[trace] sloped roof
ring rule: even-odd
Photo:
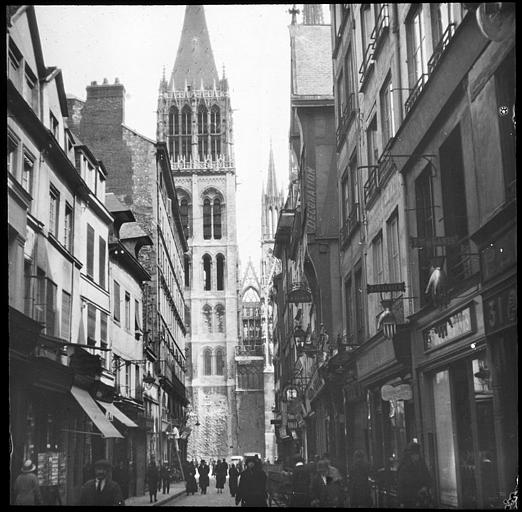
[[[268,170],[268,178],[267,183],[266,194],[272,197],[277,197],[277,188],[275,172],[274,158],[273,155],[272,143],[270,143],[269,165]]]
[[[210,42],[203,5],[187,5],[186,7],[183,27],[174,67],[169,84],[169,90],[183,90],[186,83],[195,89],[199,89],[202,82],[205,89],[211,89],[219,84],[219,79]]]
[[[292,70],[292,96],[327,96],[333,98],[332,56],[330,25],[292,25],[290,28],[293,41]]]
[[[247,267],[244,273],[241,285],[241,296],[250,288],[254,289],[259,296],[261,288],[257,275],[257,274],[254,268],[251,260],[248,261]]]

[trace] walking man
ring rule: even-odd
[[[169,494],[170,484],[170,478],[168,464],[165,460],[160,469],[160,475],[162,487],[162,494]]]
[[[103,459],[95,462],[94,466],[95,478],[87,481],[81,488],[80,505],[87,506],[119,506],[124,505],[124,502],[120,486],[109,477],[109,473],[111,469],[111,465],[109,461]]]
[[[148,467],[146,476],[149,489],[150,503],[154,502],[157,502],[157,490],[160,476],[158,468],[156,465],[154,457],[152,457],[150,461],[149,467]]]
[[[266,484],[267,478],[265,473],[257,462],[257,459],[253,457],[247,457],[246,461],[246,469],[241,473],[239,482],[238,491],[234,500],[237,506],[240,502],[242,506],[251,507],[266,507]]]

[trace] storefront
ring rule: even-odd
[[[352,408],[357,415],[349,424],[354,432],[354,441],[359,447],[363,444],[365,453],[374,471],[374,479],[372,490],[374,506],[381,507],[397,507],[397,470],[406,445],[416,437],[411,369],[407,359],[400,357],[399,345],[409,345],[409,330],[401,328],[397,332],[393,342],[379,333],[364,346],[357,355],[356,363],[358,386],[353,393]],[[360,434],[355,434],[362,426],[363,440]],[[364,404],[360,399],[362,394]]]
[[[417,367],[423,423],[422,442],[434,483],[436,501],[441,507],[460,508],[490,508],[499,506],[499,481],[498,477],[499,455],[495,431],[491,352],[487,348],[482,325],[482,309],[479,295],[472,300],[451,309],[445,315],[423,327],[417,340],[424,354]]]

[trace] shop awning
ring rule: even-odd
[[[97,401],[102,407],[114,417],[118,419],[121,423],[128,427],[139,427],[136,423],[129,418],[112,403],[102,402],[104,401]]]
[[[105,416],[97,405],[95,401],[86,390],[84,390],[75,386],[71,386],[71,393],[78,403],[93,422],[100,431],[103,437],[108,438],[124,438]]]

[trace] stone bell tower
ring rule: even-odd
[[[182,223],[188,239],[189,251],[185,259],[185,283],[177,283],[185,288],[189,333],[187,337],[187,360],[186,387],[190,402],[188,426],[191,430],[187,451],[188,457],[209,458],[228,457],[236,453],[237,423],[234,415],[236,378],[235,357],[238,338],[238,254],[236,227],[236,176],[232,146],[233,135],[231,107],[228,84],[224,71],[219,78],[214,59],[203,6],[199,5],[187,5],[175,62],[169,81],[164,75],[160,81],[158,102],[157,139],[167,143],[180,209]]]

